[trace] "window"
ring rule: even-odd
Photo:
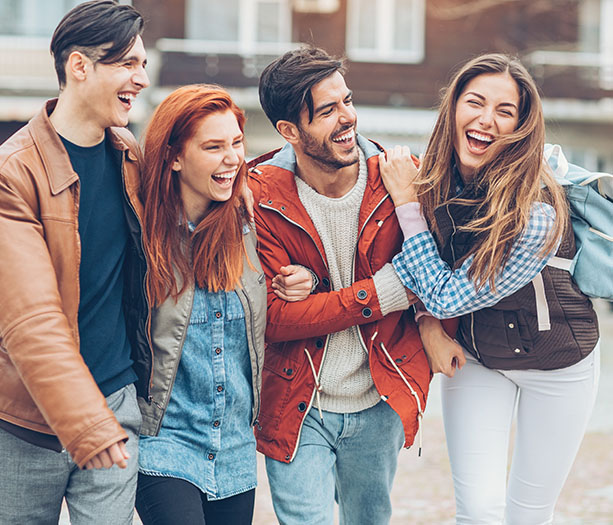
[[[62,17],[71,9],[83,0],[0,0],[0,35],[9,35],[33,37],[50,37]]]
[[[401,63],[414,63],[422,61],[424,56],[425,20],[425,0],[348,0],[347,39],[347,54],[350,59],[356,61],[390,62]]]
[[[580,4],[579,47],[580,52],[595,54],[597,58],[592,65],[599,66],[598,79],[599,86],[605,89],[613,89],[613,0],[585,0]]]
[[[208,0],[188,0],[186,11],[186,38],[211,42],[211,52],[218,48],[220,52],[232,52],[255,53],[269,45],[273,46],[291,41],[291,6],[289,0],[225,0],[221,2],[212,2]]]
[[[600,39],[601,67],[600,80],[601,86],[605,89],[613,89],[613,0],[601,0],[601,12],[600,19],[601,23],[600,32]]]

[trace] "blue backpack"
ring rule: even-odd
[[[577,252],[572,260],[554,256],[548,265],[569,271],[582,292],[591,297],[613,300],[613,174],[590,172],[578,166],[568,163],[559,145],[545,144],[544,155],[558,182],[564,186],[568,198],[571,220],[575,236]]]

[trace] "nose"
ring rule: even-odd
[[[482,127],[487,128],[492,127],[494,120],[494,108],[484,107],[481,112],[479,118],[479,122]]]
[[[138,67],[133,78],[134,83],[142,89],[146,88],[150,85],[150,81],[147,73],[143,65],[142,67]]]
[[[230,145],[226,150],[225,156],[224,160],[226,164],[233,166],[240,164],[242,160],[238,149],[233,146],[235,145]]]
[[[343,124],[347,124],[347,123],[351,124],[355,122],[356,118],[356,111],[352,105],[347,106],[343,105],[340,112],[339,121]]]

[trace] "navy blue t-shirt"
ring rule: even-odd
[[[81,353],[103,395],[107,396],[137,379],[132,367],[131,354],[122,302],[124,286],[124,262],[129,235],[124,208],[123,186],[120,163],[120,153],[112,147],[108,138],[93,147],[82,147],[61,138],[80,181],[78,227],[81,241],[80,284],[80,299],[78,317]]]

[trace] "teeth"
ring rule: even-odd
[[[129,94],[119,94],[118,97],[122,100],[129,102],[133,101],[135,99],[135,95],[131,94],[127,93]]]
[[[233,172],[226,172],[218,174],[214,174],[213,176],[217,178],[227,179],[231,179],[235,175],[235,171],[231,171]]]
[[[354,135],[354,131],[353,129],[338,137],[331,139],[335,142],[340,142],[345,141],[351,139]]]
[[[490,143],[494,140],[492,136],[483,134],[473,131],[469,131],[468,133],[467,131],[467,136],[474,139],[484,142]]]

